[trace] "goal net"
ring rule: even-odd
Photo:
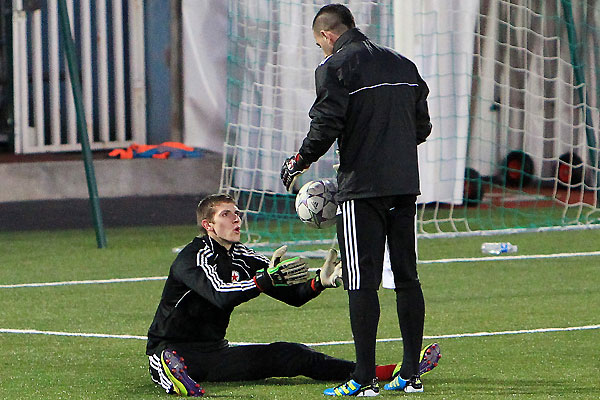
[[[571,226],[593,226],[599,222],[598,197],[599,170],[598,143],[599,70],[600,54],[598,24],[600,12],[595,0],[552,0],[548,1],[506,0],[397,0],[365,1],[353,0],[344,2],[352,10],[358,27],[375,42],[394,48],[414,61],[430,88],[429,105],[434,129],[428,141],[419,148],[422,195],[418,199],[418,233],[423,236],[464,234]],[[325,1],[229,0],[227,107],[227,130],[220,190],[234,195],[243,211],[247,241],[275,245],[280,243],[317,244],[334,240],[335,228],[317,230],[302,224],[295,214],[293,194],[287,194],[278,176],[284,159],[297,151],[309,128],[308,112],[315,98],[314,71],[324,56],[314,43],[310,27],[314,16]],[[335,179],[335,146],[302,176],[298,186],[315,179]]]

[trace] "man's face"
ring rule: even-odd
[[[221,245],[228,249],[235,243],[240,242],[240,229],[241,225],[240,212],[237,206],[233,203],[221,203],[215,206],[215,214],[212,221],[205,219],[202,221],[202,225],[206,230],[209,236],[216,240]]]
[[[327,57],[333,54],[333,48],[338,36],[329,31],[320,30],[319,32],[313,31],[313,35],[315,39],[317,46],[321,48],[326,58]]]

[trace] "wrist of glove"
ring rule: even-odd
[[[311,287],[314,291],[319,293],[326,289],[323,285],[320,278],[320,269],[316,271],[316,275],[315,276],[311,282]]]
[[[267,291],[271,289],[273,287],[273,283],[267,272],[263,269],[256,271],[256,274],[253,279],[256,285],[261,292]]]
[[[317,276],[315,279],[316,281],[318,277],[318,285],[320,285],[324,288],[334,288],[339,287],[343,285],[342,274],[342,267],[341,262],[337,262],[337,251],[334,249],[330,249],[324,261],[322,268],[317,272]]]
[[[305,170],[309,168],[310,163],[306,162],[298,152],[297,154],[286,159],[282,166],[281,170],[280,177],[287,191],[290,192],[293,187],[294,182]]]

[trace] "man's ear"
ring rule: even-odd
[[[329,31],[321,30],[320,33],[325,40],[330,44],[333,45],[339,37],[340,36],[331,31]]]
[[[318,33],[320,33],[321,37],[325,39],[328,43],[331,41],[331,37],[332,33],[329,31],[322,30]]]
[[[210,224],[210,221],[206,219],[203,219],[201,223],[201,226],[208,232],[213,230],[213,229]]]

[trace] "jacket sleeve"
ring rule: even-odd
[[[229,283],[222,280],[217,273],[216,255],[210,254],[205,250],[201,249],[197,254],[189,254],[176,260],[173,265],[172,272],[176,279],[183,283],[193,291],[217,307],[224,309],[231,309],[240,304],[258,296],[260,292],[255,283],[252,279],[238,281]]]
[[[349,101],[349,93],[337,77],[336,69],[328,67],[326,63],[318,67],[315,74],[317,97],[309,113],[311,120],[310,129],[300,148],[299,152],[304,159],[310,163],[317,161],[331,146],[340,135],[344,128],[345,124],[346,113]]]
[[[430,117],[428,109],[427,98],[429,92],[429,88],[423,79],[418,75],[419,95],[417,98],[416,107],[416,131],[417,145],[425,142],[427,138],[430,134],[432,129],[432,125],[430,121]]]
[[[304,283],[286,287],[275,287],[265,292],[269,296],[294,307],[299,307],[318,296],[322,291],[314,289],[313,279],[312,279]]]

